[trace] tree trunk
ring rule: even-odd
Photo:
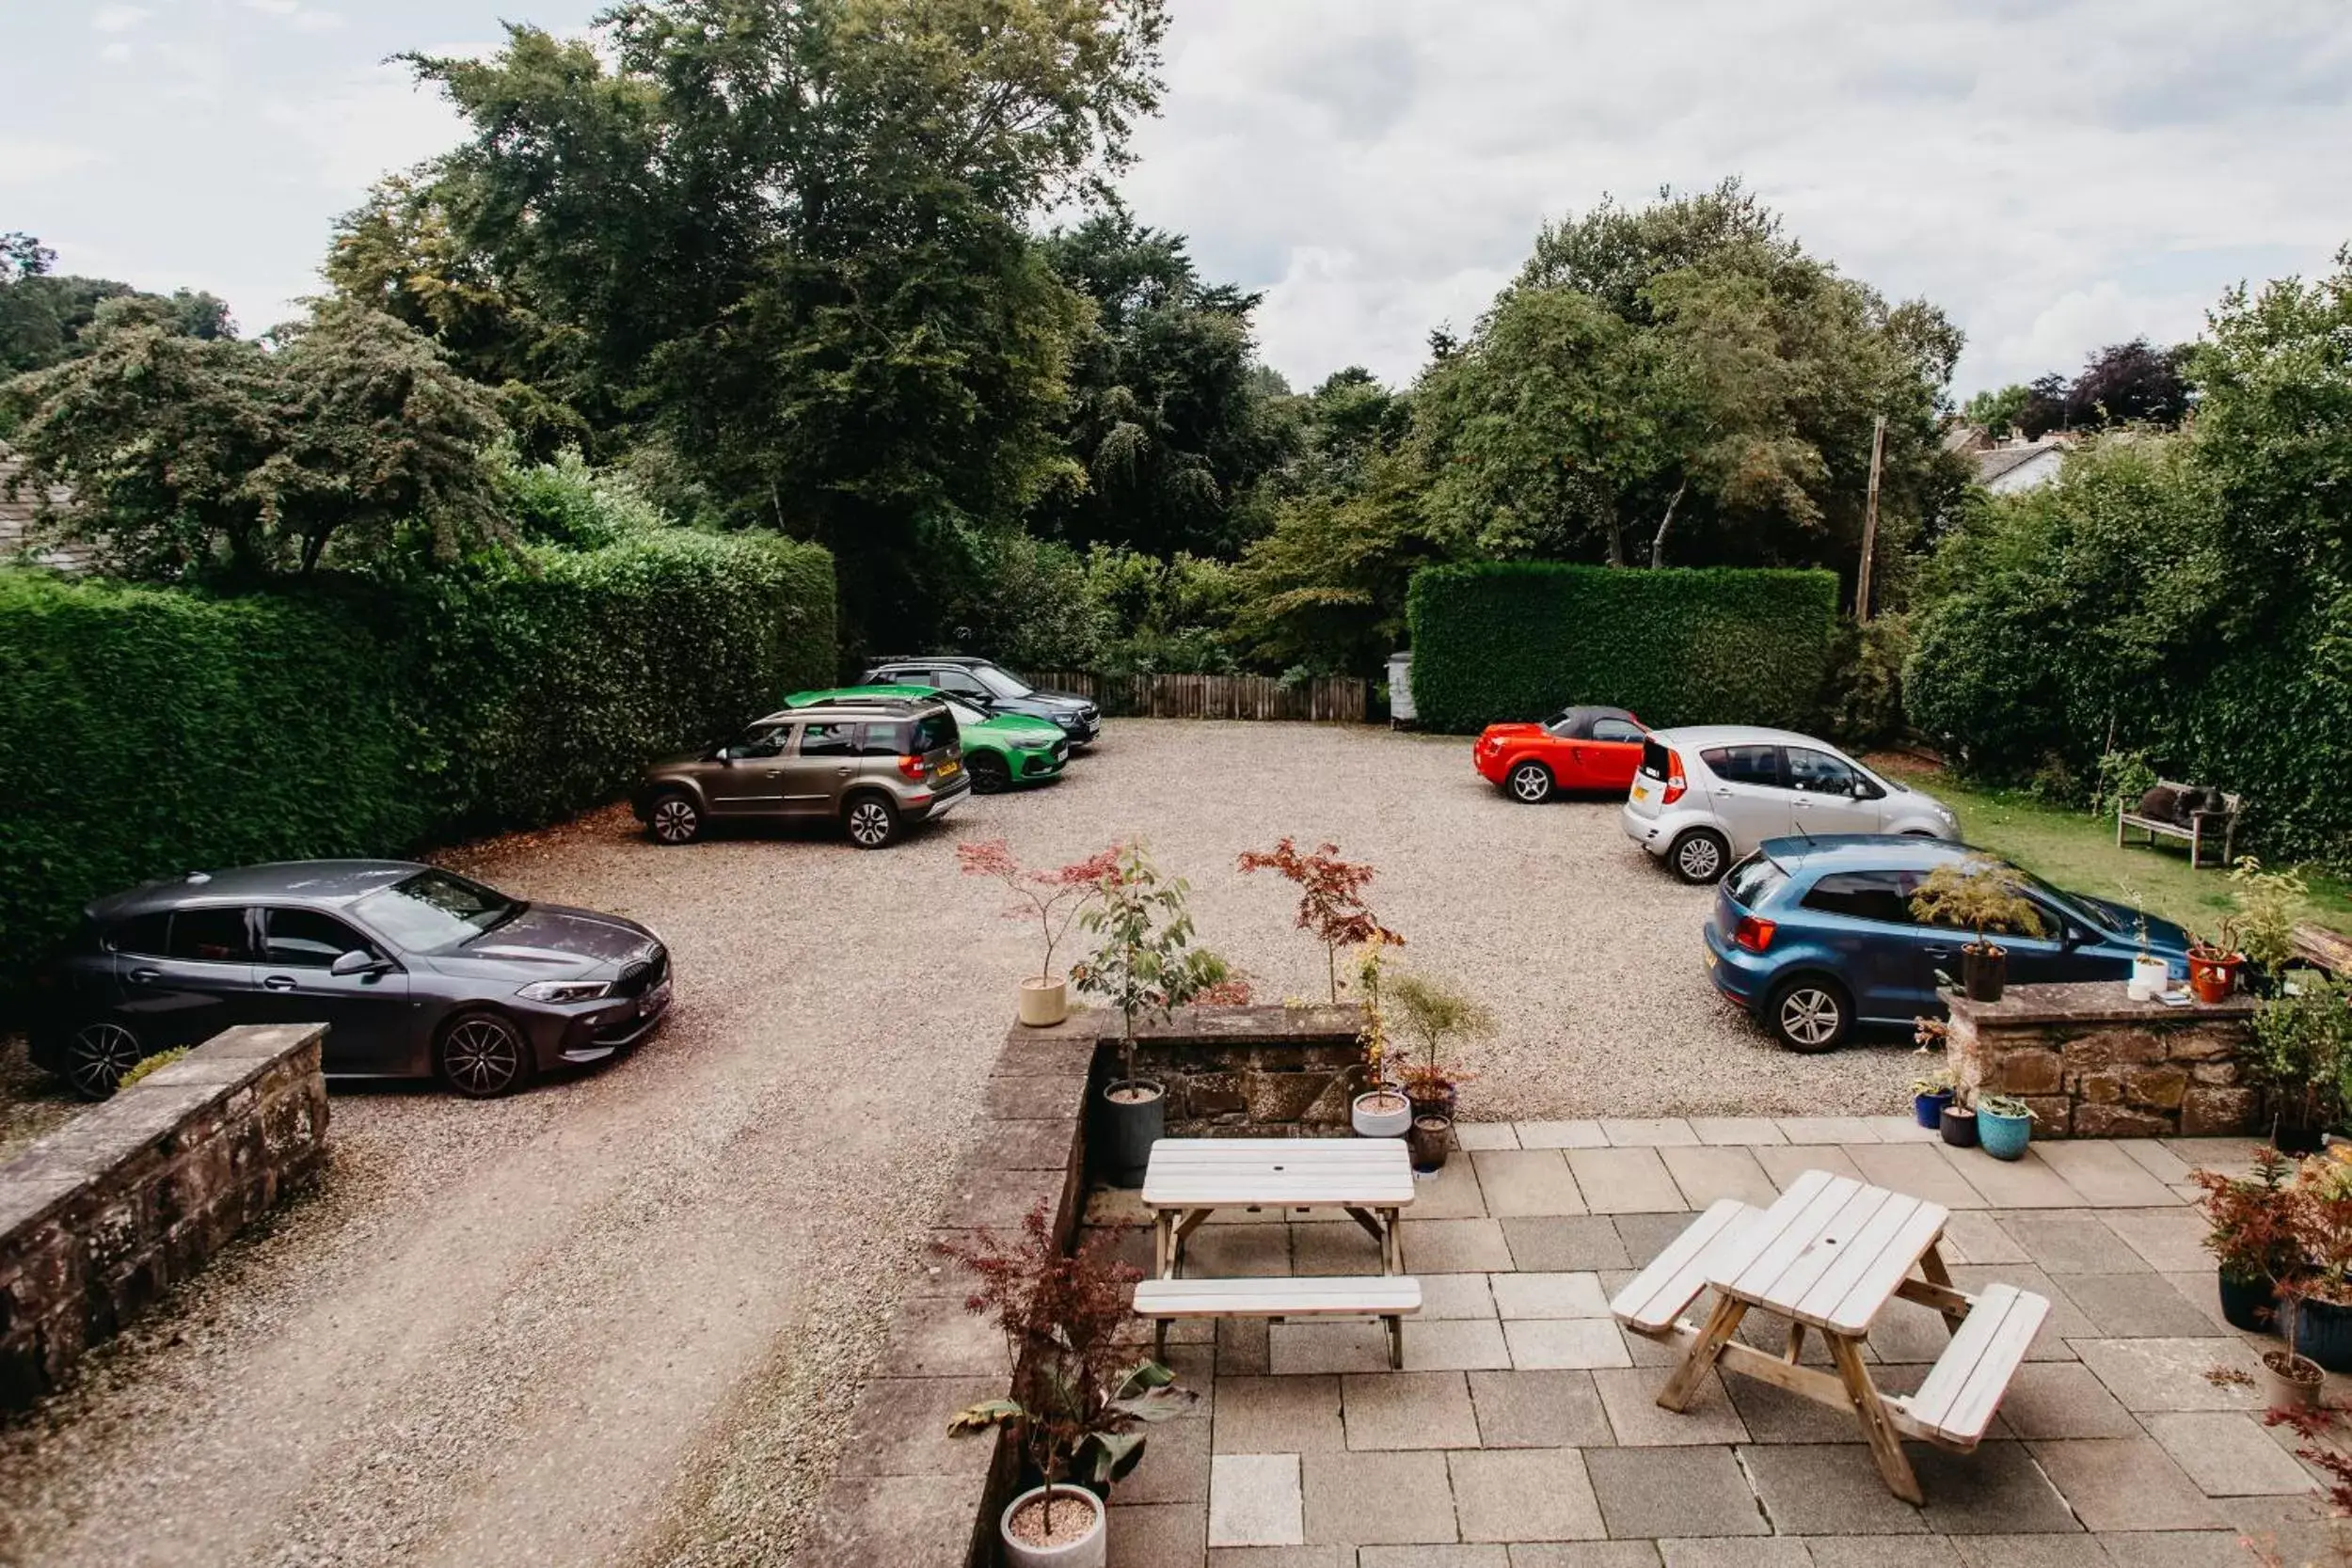
[[[1624,549],[1622,526],[1614,504],[1604,506],[1602,518],[1607,551],[1606,563],[1613,567],[1623,567],[1626,563]]]
[[[1663,564],[1663,545],[1680,501],[1686,494],[1689,481],[1686,475],[1671,498],[1653,540],[1650,555],[1651,569],[1661,568]]]

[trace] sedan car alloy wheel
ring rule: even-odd
[[[1510,784],[1514,797],[1525,803],[1541,803],[1550,795],[1553,785],[1551,775],[1541,764],[1523,764],[1512,772]]]
[[[68,1080],[75,1093],[89,1101],[103,1101],[114,1093],[120,1079],[143,1058],[144,1053],[136,1037],[126,1027],[104,1022],[88,1024],[77,1032],[68,1053]]]
[[[490,1098],[506,1093],[517,1085],[523,1073],[523,1043],[514,1027],[494,1016],[477,1015],[458,1020],[446,1035],[441,1053],[443,1071],[453,1088],[470,1098]]]
[[[1696,884],[1710,883],[1717,879],[1724,868],[1724,850],[1721,841],[1709,832],[1695,832],[1686,835],[1674,850],[1674,863],[1677,870],[1685,880]]]

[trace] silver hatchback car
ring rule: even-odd
[[[1874,771],[1822,740],[1794,733],[1753,726],[1701,726],[1651,733],[1620,817],[1626,834],[1651,855],[1662,857],[1685,882],[1709,884],[1767,838],[1863,833],[1958,839],[1960,828],[1954,812],[1932,797]]]

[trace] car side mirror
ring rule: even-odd
[[[330,965],[330,974],[336,976],[346,976],[378,973],[389,966],[373,954],[365,950],[351,950],[339,955]]]
[[[1874,800],[1882,798],[1883,792],[1876,785],[1866,780],[1857,780],[1852,787],[1853,798],[1860,800]]]

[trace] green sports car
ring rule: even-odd
[[[799,691],[783,698],[786,707],[801,707],[831,702],[883,697],[935,698],[944,702],[957,721],[963,756],[976,793],[995,793],[1018,784],[1041,783],[1058,776],[1068,764],[1069,741],[1063,731],[1051,721],[1015,714],[993,714],[926,685],[870,685]]]

